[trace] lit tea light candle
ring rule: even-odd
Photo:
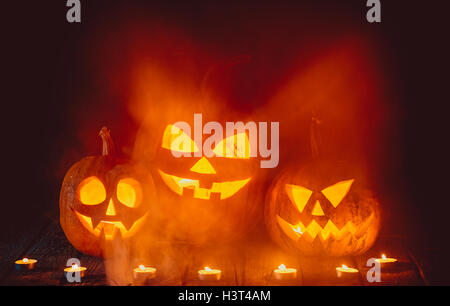
[[[279,268],[274,270],[274,275],[275,279],[280,280],[292,280],[297,278],[297,270],[294,268],[285,268],[287,267],[283,264],[282,264],[278,267]]]
[[[210,269],[209,267],[205,267],[203,270],[199,270],[198,273],[198,275],[200,280],[220,280],[221,276],[221,270],[215,269]]]
[[[37,261],[38,260],[33,259],[25,258],[15,261],[16,270],[33,270]]]
[[[343,264],[341,267],[337,267],[336,270],[338,278],[348,278],[357,277],[358,275],[359,270],[354,268],[351,268]]]
[[[385,254],[382,254],[382,257],[374,260],[380,263],[386,264],[387,263],[393,263],[397,262],[397,259],[393,258],[387,258]]]
[[[156,275],[156,268],[151,267],[147,267],[141,264],[141,265],[133,270],[133,275],[135,280],[142,280],[153,279]]]
[[[85,275],[85,271],[88,269],[85,267],[80,267],[76,264],[71,265],[73,266],[64,269],[65,274],[70,274],[75,272],[79,272],[80,273],[80,277],[84,277]]]
[[[397,261],[397,259],[393,258],[387,258],[385,254],[382,254],[381,258],[375,259],[375,261],[379,263],[381,268],[390,268],[394,266]]]

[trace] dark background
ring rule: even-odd
[[[114,129],[116,142],[123,147],[131,146],[138,126],[127,113],[124,104],[118,103],[120,96],[97,94],[98,100],[83,101],[83,95],[91,91],[101,91],[103,83],[91,78],[93,66],[86,63],[86,54],[90,49],[87,43],[98,27],[107,34],[108,25],[144,15],[181,28],[193,38],[208,42],[210,47],[222,50],[250,52],[265,42],[265,36],[276,37],[284,43],[274,58],[290,47],[288,43],[293,36],[320,33],[330,38],[337,32],[352,29],[373,40],[383,64],[382,72],[395,116],[395,125],[385,142],[384,153],[388,162],[385,169],[384,191],[402,203],[386,208],[388,217],[385,231],[394,234],[406,235],[418,246],[436,248],[440,252],[448,251],[449,220],[450,216],[449,185],[446,163],[448,159],[447,141],[448,67],[448,11],[443,1],[382,1],[382,24],[370,24],[365,20],[366,8],[364,0],[337,1],[171,1],[164,3],[148,1],[96,1],[82,0],[82,24],[70,24],[66,22],[66,1],[44,1],[2,2],[2,71],[3,79],[2,94],[1,147],[3,165],[2,202],[0,217],[0,237],[11,242],[35,219],[58,215],[59,188],[64,174],[72,163],[87,155],[97,153],[101,145],[90,137],[105,123]]]

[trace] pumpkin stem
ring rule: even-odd
[[[310,143],[312,158],[317,161],[320,159],[320,147],[322,143],[322,141],[320,131],[320,125],[322,124],[322,120],[320,120],[313,110],[312,117],[310,128]]]
[[[106,127],[102,127],[102,128],[99,133],[99,135],[102,139],[102,143],[103,145],[102,150],[102,154],[103,156],[114,155],[115,148],[110,134],[110,130]]]

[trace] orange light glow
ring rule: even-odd
[[[216,172],[214,168],[208,160],[207,158],[203,157],[201,159],[194,164],[195,165],[191,167],[190,171],[202,174],[216,174]]]
[[[121,221],[100,221],[94,229],[93,225],[92,218],[88,216],[82,214],[75,210],[75,213],[82,224],[87,229],[93,234],[98,237],[103,232],[107,240],[112,240],[116,232],[120,232],[121,236],[125,238],[132,236],[141,226],[146,218],[147,214],[138,219],[128,230],[125,226]]]
[[[295,204],[299,212],[303,212],[304,208],[312,194],[312,191],[305,188],[301,186],[287,184],[285,187],[286,192],[288,195],[292,203]]]
[[[181,196],[185,187],[192,188],[194,191],[193,197],[195,198],[209,200],[212,193],[220,194],[220,200],[226,199],[232,196],[245,186],[252,178],[248,178],[243,180],[232,181],[226,182],[213,182],[211,189],[203,188],[199,187],[199,181],[167,174],[160,170],[158,170],[164,183],[174,192]]]
[[[323,216],[325,215],[319,201],[317,200],[315,203],[314,207],[311,213],[312,215],[317,216]]]
[[[353,235],[357,232],[357,227],[352,223],[354,222],[349,221],[340,229],[329,219],[324,227],[322,227],[314,220],[311,221],[309,225],[305,226],[301,221],[296,224],[291,224],[279,216],[277,216],[277,220],[280,227],[286,235],[292,239],[292,240],[297,241],[301,238],[306,239],[312,241],[318,236],[324,240],[330,237],[330,236],[339,239],[349,233]],[[365,222],[367,223],[371,222],[371,217]]]
[[[119,181],[117,185],[117,198],[120,202],[129,207],[136,207],[140,202],[142,198],[142,190],[141,186],[139,182],[132,178],[124,178]]]
[[[338,206],[349,191],[354,181],[354,179],[350,179],[352,180],[348,180],[340,182],[334,185],[328,187],[322,190],[322,192],[335,208]]]
[[[216,281],[220,279],[221,277],[221,270],[216,269],[212,269],[206,266],[203,270],[199,270],[198,273],[199,279],[202,280],[211,280]]]
[[[240,133],[230,136],[222,140],[214,147],[213,151],[218,157],[237,158],[246,159],[250,158],[251,154],[251,148],[250,144],[249,139],[246,133]]]
[[[108,216],[115,216],[116,214],[115,208],[113,202],[113,201],[114,200],[110,199],[107,209],[106,214]]]
[[[285,268],[287,267],[283,264],[281,264],[278,268],[273,271],[274,275],[274,278],[278,280],[292,280],[296,278],[297,276],[297,270],[294,268]]]
[[[340,267],[337,267],[336,269],[338,276],[338,277],[342,277],[344,275],[351,275],[359,272],[359,270],[354,268],[350,268],[344,264]],[[345,272],[345,274],[342,274],[342,272]]]
[[[375,261],[379,263],[384,265],[388,265],[389,263],[389,265],[397,262],[397,259],[393,258],[389,258],[384,254],[381,255],[381,258],[375,259]]]
[[[166,128],[163,135],[161,147],[165,149],[170,150],[175,152],[190,153],[198,152],[199,150],[197,144],[193,141],[191,137],[182,130],[176,126],[169,124]]]
[[[303,233],[301,230],[300,226],[295,227],[297,228],[294,227],[293,229],[296,233],[300,234],[304,234]]]
[[[102,203],[106,198],[106,191],[104,185],[97,177],[93,176],[87,178],[82,181],[78,187],[77,194],[79,199],[83,204],[88,205],[96,205]]]

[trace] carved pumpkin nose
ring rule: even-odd
[[[112,199],[110,199],[107,210],[106,215],[109,216],[115,216],[116,214],[115,208],[113,203]]]
[[[204,157],[203,157],[193,165],[190,170],[197,173],[204,174],[216,174],[216,172],[215,170],[209,161]]]
[[[314,206],[314,207],[311,214],[315,216],[324,216],[324,213],[319,201],[317,199]]]

